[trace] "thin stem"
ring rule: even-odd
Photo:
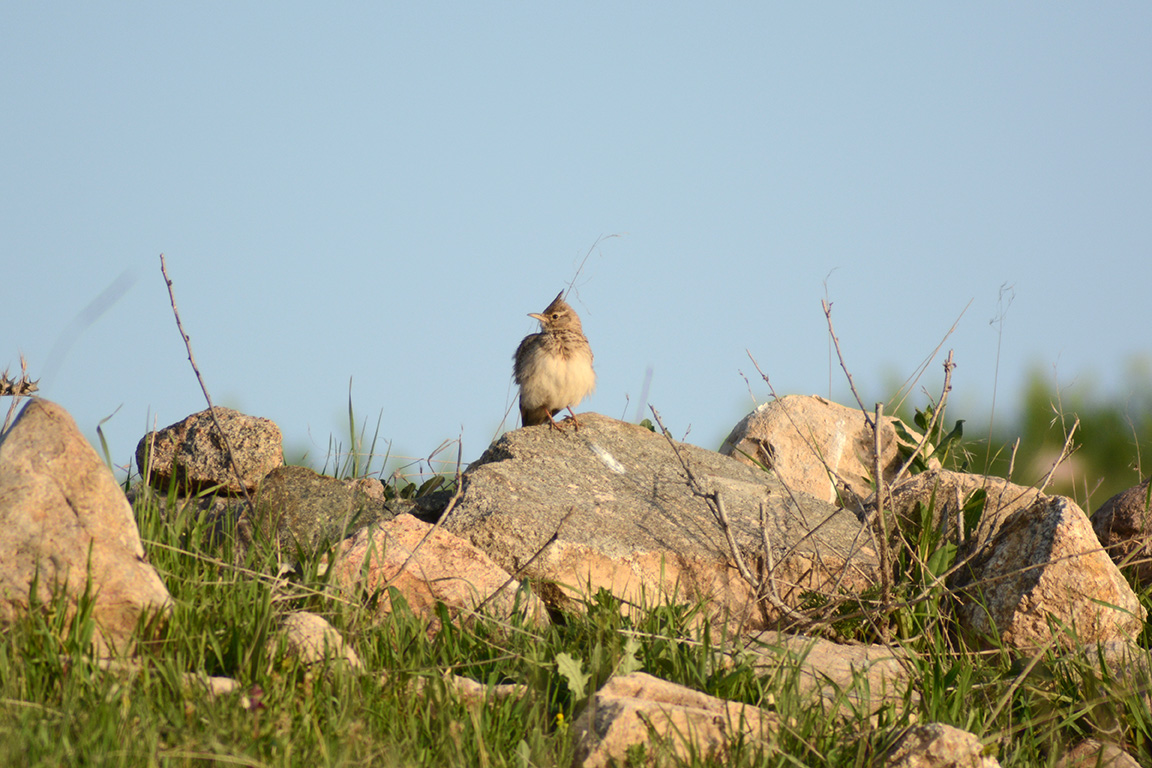
[[[213,404],[203,378],[194,358],[189,336],[185,331],[177,308],[172,281],[169,277],[167,272],[164,254],[160,254],[160,261],[161,271],[167,287],[176,324],[187,351],[189,361],[209,407],[208,412],[215,426],[221,437],[225,452],[235,476],[239,487],[251,512],[255,515],[255,509],[253,499],[249,493],[237,464],[227,436],[217,418]]]

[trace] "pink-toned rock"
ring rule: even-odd
[[[883,707],[893,704],[902,705],[908,695],[914,703],[920,699],[916,690],[908,691],[912,675],[908,655],[898,648],[879,645],[842,645],[820,638],[769,631],[749,638],[745,657],[761,675],[794,681],[801,695],[823,703],[829,710],[838,709],[843,713],[847,703],[853,713],[867,712],[873,717]]]
[[[155,488],[166,491],[174,479],[182,492],[193,492],[217,486],[225,493],[240,493],[244,488],[251,492],[264,476],[283,463],[282,435],[278,426],[268,419],[250,416],[228,408],[216,407],[214,412],[225,434],[239,473],[239,480],[220,433],[207,409],[158,431],[146,434],[139,442],[136,451],[137,465],[142,476]]]
[[[981,521],[970,550],[973,555],[955,583],[962,601],[958,611],[962,624],[980,634],[991,633],[993,626],[1006,643],[1023,649],[1050,643],[1054,632],[1075,632],[1063,641],[1092,645],[1136,636],[1142,628],[1147,613],[1111,559],[1103,551],[1085,514],[1070,498],[1046,496],[998,521]]]
[[[672,758],[671,765],[695,755],[706,761],[722,764],[734,739],[738,737],[767,744],[778,725],[776,716],[753,706],[719,699],[692,689],[639,672],[611,678],[594,696],[580,716],[572,724],[576,744],[573,765],[582,768],[602,768],[612,765],[625,765],[631,748],[642,744],[650,758],[659,753]]]
[[[917,504],[933,508],[933,526],[943,526],[948,540],[959,543],[971,538],[979,526],[984,538],[994,537],[1003,521],[1019,510],[1029,507],[1043,496],[1037,489],[1018,485],[999,477],[935,469],[909,477],[892,489],[890,506],[905,522],[918,520]],[[966,504],[980,490],[986,496],[979,525],[968,531],[961,524]]]
[[[339,545],[333,570],[334,581],[346,589],[372,592],[387,587],[396,587],[413,612],[429,621],[432,631],[440,626],[435,616],[435,604],[443,603],[452,615],[469,614],[483,603],[486,610],[505,618],[521,611],[534,621],[547,622],[547,614],[542,602],[533,595],[521,596],[517,605],[517,594],[520,584],[485,554],[466,541],[406,513],[389,521],[363,529]],[[392,610],[385,591],[380,600],[381,611]]]
[[[960,601],[956,612],[963,626],[980,637],[995,631],[1010,645],[1027,649],[1050,642],[1054,625],[1075,629],[1076,641],[1089,644],[1129,638],[1139,633],[1146,613],[1126,581],[1101,547],[1084,512],[1067,497],[1041,495],[1036,489],[1016,485],[1002,479],[939,470],[920,474],[893,490],[892,507],[900,518],[915,517],[916,504],[934,504],[934,521],[946,526],[950,540],[958,541],[957,563],[964,563],[947,582]],[[959,535],[956,523],[969,499],[980,489],[987,494],[977,525]]]
[[[874,437],[861,411],[832,402],[818,396],[789,395],[760,406],[737,424],[723,443],[719,452],[751,466],[761,465],[772,470],[792,491],[802,491],[827,502],[849,507],[853,498],[866,498],[872,492]],[[890,482],[902,464],[899,453],[901,447],[913,447],[900,438],[894,426],[898,419],[885,417],[881,432],[881,464],[886,480]],[[919,437],[910,428],[909,434]]]
[[[127,651],[141,613],[157,614],[168,609],[171,597],[154,568],[146,561],[131,507],[108,468],[102,463],[69,414],[61,406],[39,398],[29,402],[0,443],[0,623],[11,623],[28,609],[30,599],[42,604],[51,600],[54,587],[66,593],[73,612],[90,576],[97,649],[99,654]],[[33,580],[38,583],[37,594],[30,594]]]
[[[297,611],[286,616],[282,622],[281,629],[290,652],[306,664],[316,664],[328,658],[345,661],[352,669],[361,670],[363,665],[355,650],[345,642],[342,636],[322,616],[306,611]]]
[[[1114,744],[1103,743],[1094,739],[1087,739],[1082,741],[1060,758],[1056,764],[1056,768],[1139,768],[1140,764],[1130,755]]]

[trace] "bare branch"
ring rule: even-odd
[[[463,489],[461,480],[462,472],[462,433],[458,441],[458,452],[455,475],[455,490],[444,511],[411,551],[398,571],[388,582],[385,587],[394,582],[405,570],[422,546],[430,537],[448,518],[454,510],[462,494]],[[429,460],[429,468],[431,464]]]
[[[1060,452],[1053,464],[1036,489],[1042,493],[1051,481],[1055,472],[1060,465],[1070,454],[1073,437],[1080,424],[1078,415],[1068,433]]]
[[[812,624],[812,620],[784,604],[776,592],[774,577],[774,563],[764,519],[763,502],[760,507],[762,540],[765,552],[766,579],[756,578],[748,566],[734,538],[722,494],[717,490],[704,487],[693,472],[653,406],[648,406],[655,420],[687,475],[689,488],[693,494],[704,499],[711,513],[718,523],[738,573],[754,591],[758,600],[765,599],[787,617],[797,623],[807,626]]]
[[[822,298],[821,303],[826,318],[830,336],[834,344],[837,356],[848,381],[852,393],[860,407],[866,421],[870,426],[874,426],[871,421],[869,413],[855,387],[852,376],[847,367],[843,357],[839,341],[834,329],[831,317],[831,304]]]
[[[882,606],[886,608],[891,602],[892,579],[891,566],[891,542],[888,535],[887,524],[887,517],[885,512],[887,487],[883,473],[882,460],[882,432],[880,427],[883,423],[883,402],[875,404],[875,420],[873,424],[873,456],[876,490],[876,502],[875,517],[880,529],[879,545]],[[881,628],[885,643],[889,638],[886,623]]]
[[[765,579],[761,582],[762,587],[761,591],[766,599],[783,615],[799,625],[807,627],[814,623],[812,619],[790,607],[780,598],[775,579],[775,563],[765,515],[764,503],[762,501],[759,506],[759,518],[763,550],[765,561]]]
[[[952,388],[951,381],[952,371],[956,367],[953,358],[953,351],[950,350],[944,364],[944,381],[941,394],[930,421],[914,451],[896,473],[891,482],[893,486],[897,485],[903,476],[909,469],[919,455],[925,448],[934,429],[943,417],[948,396]]]
[[[227,435],[218,421],[211,398],[194,358],[189,336],[185,331],[176,304],[172,281],[167,274],[164,254],[160,254],[160,261],[161,271],[166,284],[177,327],[186,348],[189,361],[207,402],[209,414],[220,436],[231,467],[235,475],[237,483],[241,490],[251,512],[255,513],[254,502],[245,485],[239,469]]]
[[[892,407],[893,412],[898,411],[904,400],[912,390],[919,379],[948,339],[955,331],[960,321],[975,300],[971,299],[960,313],[952,325],[942,338],[938,344],[905,381],[897,392],[900,398]]]
[[[0,430],[0,434],[7,432],[21,398],[31,396],[38,391],[38,380],[34,381],[29,379],[27,361],[22,353],[19,357],[20,363],[21,375],[19,379],[10,379],[7,369],[0,377],[0,396],[9,396],[13,398],[4,422]]]

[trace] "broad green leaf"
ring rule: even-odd
[[[629,636],[625,641],[622,651],[621,657],[616,670],[617,674],[624,675],[643,670],[643,663],[638,659],[637,655],[641,647],[639,642],[636,638]]]
[[[587,685],[592,675],[582,672],[582,662],[565,652],[560,652],[556,657],[557,671],[566,681],[571,692],[579,698],[585,697],[587,693]]]

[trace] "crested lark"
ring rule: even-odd
[[[579,426],[572,408],[594,389],[593,355],[587,339],[583,334],[580,319],[572,308],[565,302],[562,290],[542,313],[529,313],[541,323],[541,332],[527,336],[520,343],[514,356],[514,378],[520,389],[519,402],[523,425],[529,426],[547,423],[553,428],[558,428],[552,416],[567,407],[577,431]]]

